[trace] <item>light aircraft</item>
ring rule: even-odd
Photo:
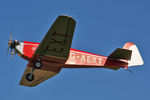
[[[122,68],[126,69],[130,66],[143,65],[143,61],[141,56],[135,44],[129,42],[124,45],[123,48],[118,48],[112,53],[107,57],[91,53],[78,50],[71,48],[71,45],[75,27],[76,23],[74,19],[68,16],[62,15],[60,15],[53,24],[42,41],[39,43],[30,42],[26,41],[22,42],[16,40],[12,40],[12,33],[11,33],[9,41],[9,45],[8,50],[11,49],[11,55],[13,55],[17,54],[29,62],[24,73],[20,82],[20,85],[28,86],[29,87],[33,87],[50,78],[54,76],[59,73],[62,68],[107,68],[115,70]]]

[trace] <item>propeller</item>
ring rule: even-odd
[[[16,51],[16,46],[21,44],[20,43],[18,40],[12,40],[12,36],[13,32],[11,32],[10,35],[8,43],[8,47],[7,54],[9,53],[9,48],[10,50],[11,57],[14,57],[12,56],[18,53],[17,49]]]

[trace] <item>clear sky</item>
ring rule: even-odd
[[[150,42],[150,0],[0,0],[0,58],[1,65],[0,68],[0,100],[58,100],[150,100],[150,56],[149,52],[150,48],[149,44]],[[13,39],[24,41],[24,40],[34,42],[40,42],[58,15],[62,14],[72,16],[76,20],[77,24],[76,25],[75,34],[73,39],[72,48],[81,50],[102,55],[107,56],[117,48],[121,47],[127,42],[132,42],[137,45],[145,63],[143,66],[136,66],[129,69],[133,71],[133,75],[126,70],[122,69],[115,71],[107,69],[64,69],[56,76],[44,82],[36,87],[31,88],[22,86],[19,85],[19,82],[25,69],[27,63],[28,62],[18,56],[14,56],[12,60],[9,55],[8,57],[6,52],[7,50],[10,31],[13,29]]]

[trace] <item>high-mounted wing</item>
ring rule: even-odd
[[[68,16],[59,16],[53,24],[40,44],[36,50],[33,56],[31,61],[29,62],[20,83],[21,85],[30,86],[30,87],[35,86],[47,79],[52,77],[58,73],[61,69],[60,65],[65,64],[66,60],[67,61],[69,54],[72,41],[74,31],[76,22],[75,21],[74,19]],[[37,60],[39,61],[39,58],[42,64],[42,68],[38,69],[35,69],[34,68],[34,65]],[[34,78],[34,80],[30,81],[30,77],[32,79]],[[33,71],[32,71],[33,69],[35,70]],[[32,75],[30,74],[31,72],[32,74]],[[33,75],[34,77],[32,77]],[[28,77],[29,79],[27,79]]]
[[[68,16],[59,16],[50,29],[47,33],[46,35],[35,52],[34,56],[35,55],[49,56],[54,57],[67,59],[68,58],[71,45],[74,31],[76,22],[75,21],[75,20]]]

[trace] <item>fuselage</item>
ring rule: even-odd
[[[113,69],[118,68],[125,67],[127,66],[127,62],[119,60],[115,60],[109,59],[107,57],[91,53],[78,50],[72,48],[71,47],[70,52],[68,59],[65,64],[67,66],[63,66],[66,68],[94,68],[101,67]],[[24,41],[25,42],[20,42],[20,44],[16,46],[16,50],[20,56],[24,58],[26,60],[31,61],[33,55],[35,51],[39,45],[39,43]]]

